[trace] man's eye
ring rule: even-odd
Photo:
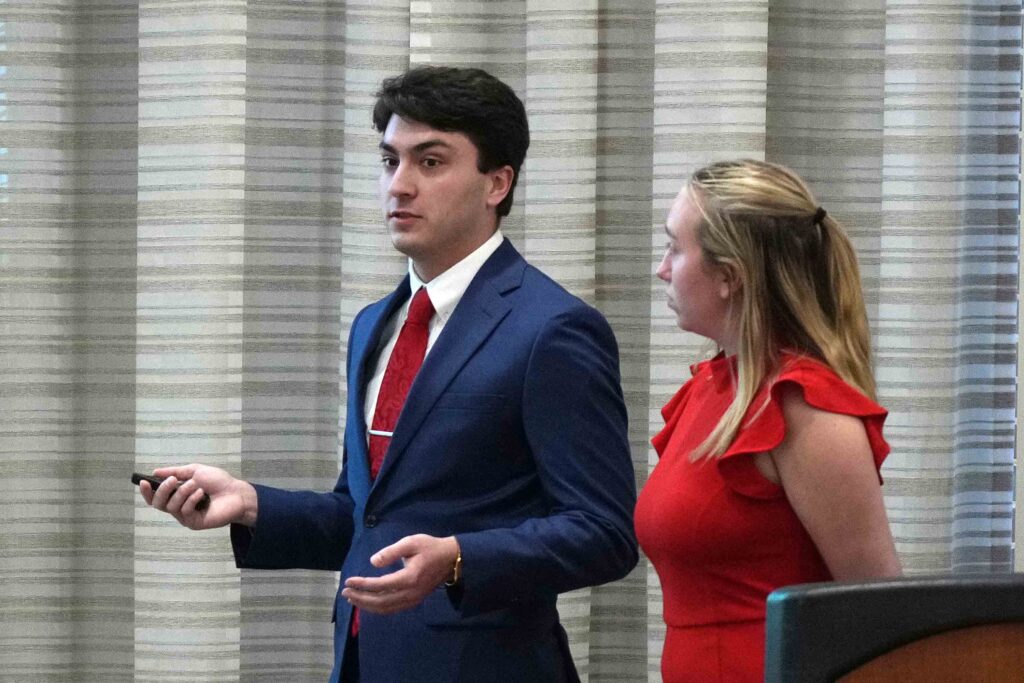
[[[441,161],[439,159],[431,158],[425,158],[422,162],[425,167],[430,168],[435,168],[441,165]]]
[[[390,157],[382,157],[381,162],[382,166],[386,168],[395,168],[398,164],[397,159]]]

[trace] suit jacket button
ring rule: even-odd
[[[378,520],[376,515],[370,514],[365,517],[364,522],[365,527],[370,528],[376,526]]]

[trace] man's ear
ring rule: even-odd
[[[507,165],[486,173],[489,184],[489,190],[487,198],[487,205],[490,207],[496,207],[508,194],[511,189],[515,173],[511,166]]]

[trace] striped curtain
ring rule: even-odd
[[[691,169],[714,159],[743,156],[783,162],[805,175],[828,211],[847,225],[860,252],[873,327],[881,401],[892,410],[885,491],[898,549],[910,573],[1011,570],[1017,340],[1021,3],[924,4],[905,0],[736,0],[722,4],[694,0],[312,1],[8,0],[0,5],[0,576],[0,681],[323,681],[331,665],[329,609],[337,578],[324,573],[236,571],[225,531],[192,533],[143,505],[127,476],[160,464],[204,461],[257,481],[288,487],[327,489],[336,477],[343,424],[345,341],[355,312],[391,290],[405,268],[382,229],[375,186],[380,164],[368,112],[381,79],[420,62],[483,66],[511,84],[525,101],[534,135],[516,205],[502,227],[527,258],[605,312],[618,335],[638,486],[655,462],[647,439],[662,426],[658,409],[686,378],[703,345],[676,328],[653,272],[668,204]],[[591,681],[657,681],[663,625],[658,580],[645,561],[624,581],[562,596],[560,607],[580,673]]]

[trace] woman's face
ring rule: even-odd
[[[701,219],[700,211],[693,203],[684,187],[677,196],[669,212],[665,226],[667,242],[664,256],[656,272],[657,276],[668,285],[667,289],[668,307],[675,312],[680,329],[707,337],[717,342],[721,348],[734,353],[735,347],[728,333],[729,300],[732,294],[732,288],[725,268],[709,263],[697,239],[697,229]]]

